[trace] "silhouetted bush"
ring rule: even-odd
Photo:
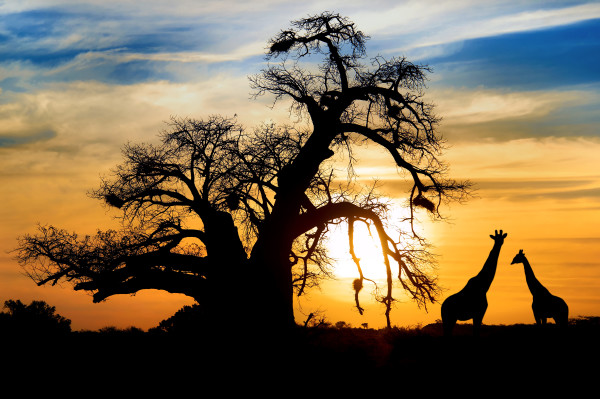
[[[7,300],[4,304],[4,310],[0,315],[0,330],[3,335],[21,336],[42,335],[65,335],[71,332],[71,320],[68,319],[56,313],[55,307],[49,305],[43,301],[33,301],[28,305],[23,304],[20,300]]]
[[[179,310],[172,316],[160,322],[159,325],[148,330],[149,333],[189,334],[194,334],[205,330],[206,327],[203,315],[203,311],[199,304],[189,306],[185,306]]]
[[[335,327],[338,329],[348,328],[352,327],[349,324],[344,321],[339,321],[335,323]]]
[[[113,326],[109,326],[98,329],[98,334],[117,336],[140,336],[144,334],[144,332],[142,329],[135,327],[122,328],[118,328]]]
[[[583,327],[596,326],[600,326],[600,316],[578,316],[577,318],[571,319],[571,324],[575,326]]]

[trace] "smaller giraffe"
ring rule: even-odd
[[[479,273],[470,279],[462,290],[450,296],[442,303],[441,312],[444,334],[446,336],[450,336],[457,321],[473,320],[473,335],[478,337],[483,318],[488,306],[486,294],[490,287],[495,275],[499,254],[507,234],[496,230],[494,235],[489,235],[494,241],[493,247],[484,265]]]
[[[521,248],[510,264],[515,264],[522,263],[524,267],[526,282],[533,297],[532,308],[535,320],[538,325],[545,325],[548,318],[553,318],[555,322],[558,326],[565,327],[568,323],[568,307],[565,301],[561,298],[550,293],[548,289],[543,286],[535,276],[530,264]]]

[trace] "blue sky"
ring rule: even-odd
[[[598,241],[598,232],[587,226],[600,214],[600,35],[600,1],[477,1],[473,0],[423,1],[374,0],[370,1],[194,0],[164,1],[102,0],[0,0],[0,184],[4,190],[0,212],[0,291],[10,299],[44,299],[78,314],[83,308],[99,324],[125,309],[134,309],[141,318],[142,308],[162,309],[160,315],[148,313],[140,323],[156,323],[177,309],[183,302],[170,302],[171,309],[161,308],[154,297],[137,296],[138,305],[118,299],[104,305],[92,305],[88,297],[73,297],[72,291],[41,290],[23,276],[7,252],[15,246],[15,237],[32,231],[37,223],[48,223],[90,234],[98,227],[107,228],[111,222],[104,209],[85,194],[98,185],[99,177],[121,161],[120,148],[128,141],[152,141],[171,116],[205,117],[217,113],[237,117],[249,129],[267,119],[290,121],[286,107],[270,110],[270,98],[251,99],[247,75],[258,73],[264,64],[266,41],[293,20],[329,9],[348,17],[371,38],[367,45],[368,56],[401,56],[432,67],[427,95],[443,119],[440,130],[449,143],[447,158],[453,177],[480,182],[480,199],[461,211],[454,208],[450,215],[458,221],[454,237],[487,236],[490,224],[502,219],[513,237],[531,233],[528,228],[542,230],[548,239],[574,242],[581,238],[579,252],[588,282],[600,277],[597,252],[591,244]],[[392,179],[396,172],[381,164],[381,156],[365,154],[356,171]],[[443,238],[441,244],[452,264],[454,243]],[[566,253],[552,256],[557,271]],[[530,227],[521,226],[521,215],[531,216]],[[456,285],[464,284],[457,265]],[[481,225],[482,231],[460,227]],[[111,308],[100,316],[97,311]]]
[[[467,40],[462,43],[462,48],[454,53],[444,56],[432,58],[425,60],[445,72],[451,77],[448,84],[471,87],[481,85],[487,87],[520,90],[530,90],[551,89],[583,84],[597,84],[600,80],[600,18],[557,27],[550,27],[543,29]]]

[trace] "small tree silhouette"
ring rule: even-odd
[[[339,321],[335,323],[335,327],[338,329],[350,328],[351,326],[347,322],[343,321]]]
[[[0,329],[2,333],[16,335],[41,335],[66,334],[71,332],[71,321],[56,313],[55,307],[49,305],[43,301],[33,301],[28,305],[23,304],[20,300],[7,300],[4,304],[5,312],[0,313]]]
[[[196,334],[204,329],[208,327],[201,308],[197,303],[191,306],[185,306],[180,309],[172,316],[162,321],[155,327],[148,330],[148,332],[153,333],[185,334]]]

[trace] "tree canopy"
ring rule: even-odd
[[[37,284],[54,284],[63,280],[73,283],[74,289],[92,292],[95,303],[117,294],[131,294],[144,289],[158,289],[193,297],[208,316],[223,322],[257,321],[278,326],[294,325],[293,295],[300,295],[331,273],[332,265],[324,240],[332,226],[347,221],[349,246],[358,271],[354,283],[356,307],[362,313],[358,295],[367,277],[354,253],[354,223],[363,222],[375,229],[382,248],[381,260],[387,276],[386,287],[376,297],[384,304],[389,327],[394,280],[421,306],[436,300],[438,285],[430,269],[432,262],[424,238],[411,231],[397,230],[386,218],[389,205],[372,186],[362,185],[351,172],[355,148],[366,143],[383,148],[408,184],[406,195],[411,227],[420,207],[439,219],[441,203],[464,199],[470,184],[447,178],[447,167],[439,160],[445,144],[436,129],[440,120],[424,97],[428,66],[416,65],[403,58],[366,57],[366,37],[348,18],[327,12],[297,20],[270,40],[267,54],[268,66],[249,79],[254,96],[272,96],[276,105],[284,99],[301,123],[280,124],[264,123],[249,131],[234,119],[214,114],[203,119],[172,118],[157,144],[127,144],[123,150],[124,159],[91,195],[118,209],[122,228],[82,237],[53,226],[41,226],[37,234],[21,237],[16,256]],[[332,157],[343,153],[350,164],[346,176],[338,175]]]
[[[64,334],[71,332],[71,321],[57,313],[55,307],[49,305],[43,301],[32,301],[28,306],[19,300],[6,300],[4,303],[4,311],[0,313],[0,329],[2,334],[25,335],[29,336],[35,334],[43,335]]]

